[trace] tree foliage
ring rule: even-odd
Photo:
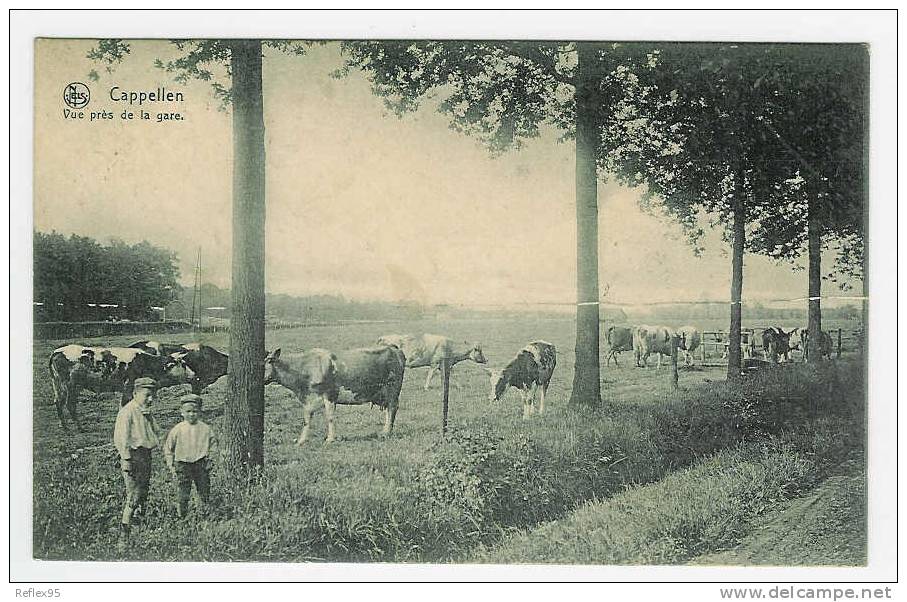
[[[68,238],[55,232],[48,233],[34,232],[34,299],[42,304],[42,313],[46,318],[71,321],[104,319],[109,315],[136,320],[142,320],[157,317],[151,306],[163,307],[178,297],[180,290],[178,283],[179,273],[176,254],[144,241],[132,245],[115,240],[105,247],[92,238],[73,235]],[[100,304],[120,306],[116,308],[100,308]]]

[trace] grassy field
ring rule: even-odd
[[[268,331],[266,347],[291,352],[317,346],[335,349],[369,345],[381,334],[434,332],[465,340],[481,340],[491,366],[502,366],[529,340],[546,339],[558,347],[558,365],[549,392],[546,415],[523,421],[517,393],[511,391],[502,403],[488,403],[487,376],[473,364],[464,361],[452,373],[450,439],[440,442],[441,391],[438,379],[429,393],[422,390],[426,369],[407,372],[394,434],[388,441],[379,438],[382,412],[369,406],[339,407],[335,420],[339,442],[324,446],[324,420],[317,414],[311,441],[302,449],[294,444],[302,426],[300,405],[287,390],[273,384],[266,387],[266,469],[261,481],[247,487],[225,482],[215,467],[214,502],[208,512],[183,523],[174,517],[173,489],[160,456],[155,457],[148,521],[138,529],[135,546],[124,556],[117,555],[114,544],[123,491],[115,452],[109,443],[119,399],[115,395],[83,396],[79,406],[84,432],[63,434],[55,415],[46,362],[51,349],[68,341],[39,341],[34,348],[34,554],[46,559],[240,560],[295,561],[316,560],[423,561],[467,561],[479,550],[495,545],[511,532],[563,518],[590,500],[604,499],[656,482],[678,470],[686,469],[717,453],[805,419],[801,405],[773,406],[771,421],[760,415],[757,401],[726,390],[723,369],[682,370],[680,391],[672,391],[668,369],[636,369],[629,353],[623,354],[621,367],[603,370],[603,412],[566,411],[573,370],[573,320],[530,320],[514,319],[355,325]],[[176,399],[184,388],[163,390],[156,413],[165,430],[179,421]],[[220,429],[225,392],[215,387],[205,395],[205,419]],[[227,334],[202,335],[202,341],[227,351]],[[141,337],[82,340],[89,344],[123,345]],[[788,398],[799,380],[781,384]],[[174,342],[196,340],[192,335],[174,335]]]

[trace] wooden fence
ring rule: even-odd
[[[727,351],[729,343],[729,331],[703,331],[699,349],[694,352],[703,366],[727,366]],[[863,353],[863,330],[847,330],[839,328],[827,331],[831,337],[833,348],[832,357],[841,357],[842,353],[849,352]],[[763,350],[761,343],[760,336],[764,328],[742,328],[741,333],[741,348],[743,358],[761,358]],[[804,349],[799,349],[791,352],[792,359],[804,360]]]

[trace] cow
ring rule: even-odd
[[[369,403],[381,407],[384,412],[384,422],[383,435],[388,436],[392,432],[399,403],[399,398],[403,382],[406,361],[404,353],[399,348],[392,346],[378,346],[378,347],[354,349],[335,352],[337,382],[339,386],[339,395],[336,403],[354,405]]]
[[[679,338],[678,343],[678,349],[683,353],[685,365],[692,366],[693,354],[700,346],[702,335],[698,328],[694,326],[686,325],[677,330],[677,334]]]
[[[821,331],[821,335],[819,343],[820,355],[820,359],[830,359],[834,348],[834,344],[831,335],[825,331]],[[806,327],[800,330],[804,361],[808,360],[809,352],[809,331]]]
[[[609,347],[609,351],[606,360],[606,367],[613,357],[616,367],[618,364],[617,356],[621,351],[633,351],[633,328],[629,327],[615,326],[610,326],[606,332],[606,337]]]
[[[275,382],[292,390],[304,406],[304,428],[296,444],[301,445],[306,442],[314,413],[320,404],[324,404],[327,427],[326,443],[330,443],[336,440],[333,417],[336,404],[357,405],[371,403],[384,409],[385,419],[383,435],[390,435],[393,429],[405,368],[405,357],[399,348],[388,346],[370,348],[354,349],[334,353],[321,349],[315,349],[302,353],[281,357],[280,348],[269,354],[265,362],[265,384]]]
[[[789,360],[790,351],[800,349],[800,342],[799,337],[799,327],[786,333],[779,327],[770,327],[762,330],[762,342],[764,359],[773,363],[785,362]]]
[[[130,348],[136,348],[153,355],[168,356],[174,353],[178,353],[200,348],[201,344],[197,343],[180,344],[178,343],[163,343],[158,341],[146,340],[142,340],[129,345]]]
[[[635,328],[633,341],[637,367],[647,367],[647,358],[653,353],[657,354],[657,368],[660,368],[662,355],[671,356],[672,350],[672,345],[676,344],[677,336],[675,332],[669,328],[664,326],[651,327],[643,325]]]
[[[435,370],[440,370],[442,362],[447,360],[450,367],[463,360],[470,359],[478,364],[486,364],[487,360],[484,355],[481,346],[478,342],[465,342],[459,343],[440,335],[425,334],[420,337],[414,337],[410,335],[384,335],[378,339],[378,345],[396,347],[403,351],[406,361],[406,366],[410,368],[423,367],[429,367],[429,372],[423,389],[428,390]]]
[[[556,365],[556,347],[546,341],[535,341],[528,344],[501,370],[486,369],[490,376],[491,391],[489,397],[489,401],[499,401],[509,387],[517,388],[520,392],[523,405],[523,418],[527,418],[534,413],[534,405],[537,395],[539,400],[538,414],[544,414],[546,392]]]
[[[210,385],[228,373],[229,359],[228,355],[221,352],[210,346],[202,344],[190,344],[185,346],[185,351],[174,352],[170,355],[173,359],[181,361],[195,374],[189,381],[193,394],[199,394]]]
[[[98,393],[108,391],[122,391],[121,404],[125,405],[131,398],[135,379],[141,377],[152,377],[163,387],[188,382],[194,375],[184,362],[176,358],[155,356],[134,348],[94,347],[72,344],[55,349],[49,357],[48,366],[52,382],[56,410],[64,430],[69,430],[63,410],[65,405],[77,430],[81,430],[77,417],[76,406],[81,389],[88,389]]]

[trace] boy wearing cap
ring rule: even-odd
[[[113,437],[113,442],[119,454],[126,492],[121,521],[121,543],[125,544],[133,517],[139,515],[144,511],[149,489],[151,470],[151,451],[160,444],[160,430],[151,412],[151,406],[155,398],[157,383],[152,378],[143,377],[135,380],[133,399],[120,408],[116,419]]]
[[[211,427],[199,419],[202,397],[190,393],[181,398],[181,413],[183,420],[170,431],[164,445],[164,456],[171,473],[177,482],[177,505],[178,515],[183,518],[186,514],[193,481],[202,505],[207,503],[209,491],[209,471],[211,464],[209,456],[213,451],[216,441]]]

